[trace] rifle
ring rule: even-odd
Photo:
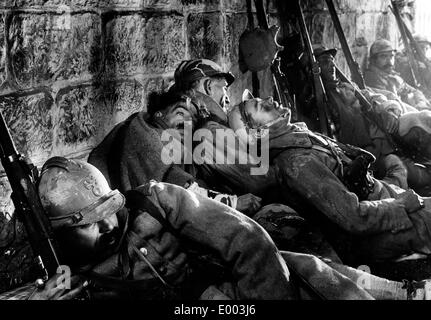
[[[349,47],[342,28],[337,14],[332,0],[326,0],[327,5],[335,28],[337,35],[341,44],[342,49],[350,70],[351,74],[351,79],[357,84],[360,89],[365,89],[365,84],[363,76],[360,70],[359,64],[357,62],[353,57]]]
[[[17,152],[2,113],[0,112],[0,159],[12,189],[12,193],[11,197],[14,204],[17,217],[23,222],[35,259],[41,278],[44,282],[51,276],[55,274],[60,264],[58,260],[54,242],[52,236],[51,226],[40,200],[35,184],[38,175],[37,169],[33,164],[29,163]]]
[[[394,141],[391,135],[387,131],[385,127],[375,119],[375,117],[372,112],[373,106],[368,100],[362,93],[361,91],[357,90],[353,83],[347,77],[336,65],[336,71],[341,81],[349,84],[354,88],[356,98],[358,99],[362,108],[362,113],[368,121],[374,124],[384,133],[386,138],[388,142],[394,150],[398,150],[397,144]]]
[[[416,60],[409,42],[407,37],[406,30],[408,29],[401,17],[398,6],[397,7],[396,3],[392,0],[391,1],[392,6],[390,6],[391,10],[395,16],[398,27],[401,34],[402,39],[408,56],[408,61],[409,67],[413,81],[414,86],[418,88],[425,83],[423,78],[419,72],[419,68],[417,60]],[[422,81],[418,82],[418,77],[420,77]]]
[[[289,108],[291,112],[291,118],[294,123],[298,120],[296,105],[291,96],[289,92],[289,85],[288,81],[286,77],[280,68],[280,59],[278,56],[273,62],[270,68],[277,96],[277,100],[286,108]],[[262,29],[267,30],[269,29],[268,21],[263,4],[263,0],[255,0],[255,4],[259,25]]]
[[[312,69],[314,88],[315,98],[317,106],[321,132],[323,135],[332,137],[331,127],[329,123],[328,114],[328,101],[323,83],[320,75],[321,71],[320,67],[315,57],[313,52],[311,40],[307,29],[304,16],[300,4],[300,0],[295,0],[296,9],[298,13],[299,19],[298,23],[300,28],[302,38],[310,60]]]
[[[430,64],[428,59],[425,55],[425,54],[422,50],[422,48],[418,45],[411,32],[403,20],[401,19],[403,27],[405,31],[407,38],[415,56],[415,59],[420,61],[421,62],[426,66],[427,72],[431,72],[430,68]],[[391,10],[394,14],[395,16],[394,10],[391,6],[390,8]],[[427,87],[427,82],[426,84],[425,82],[420,85],[426,85]],[[418,70],[421,76],[423,76],[423,74]]]

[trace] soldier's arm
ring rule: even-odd
[[[177,186],[164,183],[152,183],[151,188],[152,194],[151,198],[162,210],[161,212],[169,222],[179,233],[183,237],[196,242],[205,247],[211,252],[216,253],[231,268],[233,278],[236,282],[237,295],[241,299],[286,299],[289,294],[290,287],[288,270],[277,248],[267,233],[254,221],[230,207]]]
[[[356,195],[348,190],[340,180],[315,156],[302,154],[294,155],[283,159],[278,163],[280,166],[280,172],[278,172],[283,183],[283,187],[289,188],[302,197],[303,201],[308,201],[318,210],[346,231],[356,234],[375,234],[387,231],[395,232],[412,227],[412,223],[409,218],[407,213],[402,205],[394,199],[387,199],[375,201],[359,201]]]
[[[399,91],[399,95],[403,97],[406,102],[413,106],[418,110],[429,109],[431,106],[429,102],[425,96],[420,90],[413,87],[408,84],[409,83],[404,82]]]

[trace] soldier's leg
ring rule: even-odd
[[[305,288],[307,292],[312,296],[329,300],[375,300],[369,293],[347,277],[342,274],[338,271],[332,268],[327,264],[313,255],[303,254],[285,251],[281,251],[282,256],[285,260],[292,278],[297,279],[296,283],[301,287]]]

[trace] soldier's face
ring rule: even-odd
[[[192,115],[188,108],[186,101],[180,101],[175,103],[167,108],[164,115],[166,124],[170,128],[178,130],[182,134],[183,134],[185,122],[189,122],[191,125],[193,119]]]
[[[64,242],[68,250],[73,250],[73,256],[79,256],[84,261],[86,261],[100,258],[112,250],[111,249],[117,245],[120,237],[120,233],[118,221],[116,214],[113,214],[109,217],[96,223],[95,223],[69,228],[62,230],[61,241]]]
[[[250,99],[243,102],[244,108],[244,112],[246,117],[239,112],[239,108],[237,107],[229,114],[228,118],[232,129],[236,130],[240,128],[245,126],[251,128],[256,128],[260,126],[264,125],[286,113],[288,110],[281,107],[278,102],[274,101],[272,97],[269,97],[265,99],[256,98]]]
[[[226,113],[227,112],[229,105],[230,101],[227,90],[227,81],[223,78],[210,78],[208,86],[207,92],[216,102],[220,104],[220,105]]]
[[[337,79],[334,57],[330,54],[321,54],[317,59],[318,62],[321,69],[321,72],[322,80],[327,81],[336,81]]]
[[[418,44],[420,47],[422,51],[426,57],[426,58],[431,60],[431,47],[429,43],[425,42],[419,42]]]
[[[395,53],[391,51],[389,52],[383,52],[376,55],[375,62],[376,67],[382,70],[389,72],[393,70],[395,63]]]

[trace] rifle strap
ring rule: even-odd
[[[255,27],[254,23],[254,19],[252,9],[252,5],[251,0],[246,0],[247,6],[247,10],[248,26],[249,30],[253,30]],[[252,91],[254,96],[257,97],[259,96],[260,86],[260,84],[257,72],[252,72]]]

